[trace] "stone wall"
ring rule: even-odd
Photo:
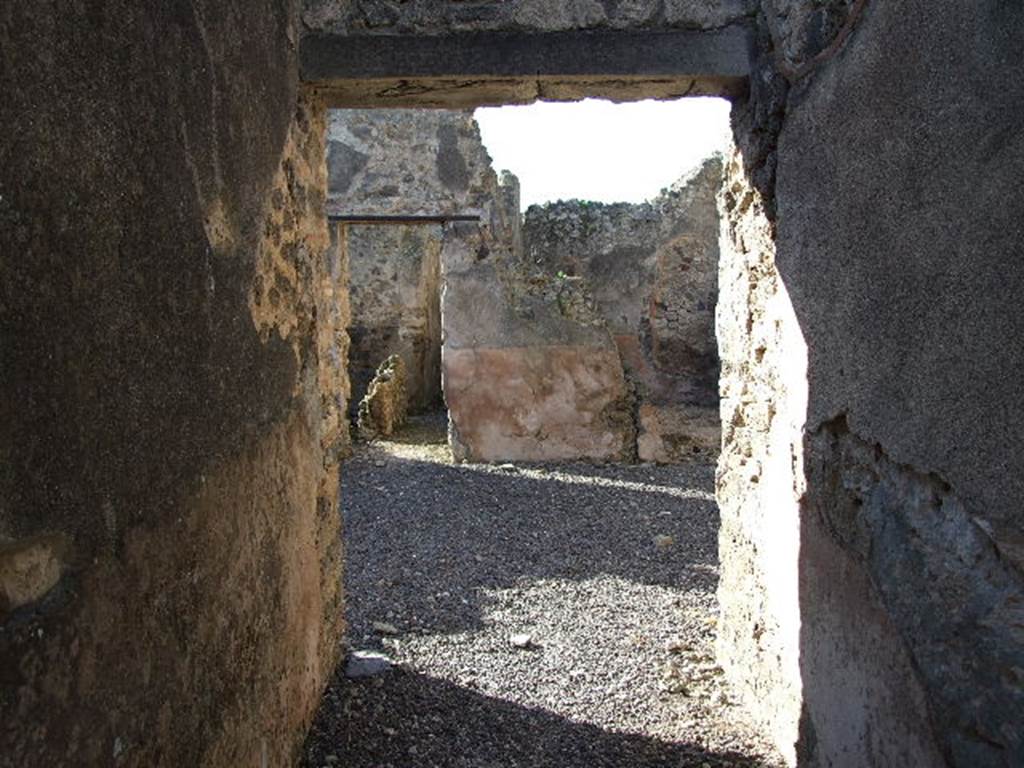
[[[316,87],[331,107],[418,107],[462,109],[489,104],[522,104],[538,100],[573,100],[598,97],[617,101],[678,98],[697,95],[742,96],[746,88],[758,0],[478,0],[305,0],[300,65],[303,80]]]
[[[0,358],[0,589],[0,753],[9,765],[286,765],[336,657],[340,610],[334,440],[344,407],[342,308],[331,299],[342,257],[329,249],[323,214],[322,113],[317,98],[300,97],[296,58],[303,39],[290,2],[141,5],[112,0],[60,7],[16,0],[0,17],[5,62],[0,74]],[[718,489],[722,512],[722,661],[748,704],[801,764],[1005,766],[1023,763],[1020,723],[1024,436],[1021,231],[1024,140],[1019,129],[1024,8],[1006,0],[903,2],[762,0],[749,93],[735,107],[736,154],[729,163],[719,303],[725,442]],[[554,297],[563,318],[550,333],[557,346],[588,361],[586,293],[500,268],[479,228],[456,269],[497,307],[544,327]],[[451,360],[499,360],[525,383],[529,337],[476,338],[468,321]],[[332,24],[314,14],[400,6],[308,0],[305,25]],[[464,104],[478,97],[463,73],[429,98]],[[686,92],[676,78],[662,91],[648,79],[624,83],[632,96]],[[509,98],[535,98],[537,81],[521,75],[504,84]],[[457,4],[506,24],[499,3]],[[614,426],[621,409],[606,403],[594,421]],[[357,94],[387,101],[391,80]],[[573,0],[548,15],[591,5]],[[595,329],[593,350],[610,349]],[[591,25],[572,13],[564,25]]]
[[[723,360],[723,420],[727,432],[718,486],[722,513],[722,659],[748,702],[801,764],[1006,766],[1024,761],[1021,610],[1024,590],[1021,559],[1024,397],[1013,373],[1024,356],[1016,297],[1024,280],[1020,251],[1021,200],[1003,195],[1024,172],[1024,145],[1009,107],[1023,96],[1015,54],[1024,44],[1024,9],[1001,3],[912,2],[906,4],[767,2],[763,43],[775,51],[762,59],[749,106],[735,112],[739,147],[724,200],[729,254],[723,253],[719,323]]]
[[[381,363],[368,387],[368,391],[359,403],[358,418],[358,426],[361,437],[368,440],[389,436],[406,421],[408,410],[408,396],[406,388],[406,372],[402,356],[392,355]]]
[[[410,372],[410,394],[425,406],[431,390],[415,383],[433,377],[435,264],[440,264],[443,391],[451,419],[450,440],[457,457],[475,460],[594,458],[601,459],[627,458],[633,454],[631,406],[618,352],[599,315],[583,310],[588,301],[575,286],[564,285],[523,264],[518,181],[508,172],[500,178],[494,172],[472,116],[466,112],[349,110],[332,112],[328,164],[331,170],[329,207],[335,215],[478,216],[481,222],[453,222],[441,227],[349,227],[348,247],[352,274],[353,324],[353,377],[358,393],[363,367],[368,375],[389,353],[401,354]]]
[[[444,392],[450,411],[450,441],[456,458],[487,461],[588,459],[621,460],[632,457],[635,441],[631,398],[617,348],[593,300],[578,281],[566,281],[527,267],[507,240],[494,242],[482,228],[455,225],[458,236],[446,239],[444,255],[445,285],[442,308],[445,337],[443,349]]]
[[[753,15],[757,9],[757,0],[726,0],[710,3],[705,0],[635,0],[611,3],[598,0],[497,0],[469,3],[459,0],[414,0],[410,2],[391,0],[307,0],[303,20],[310,30],[335,34],[416,34],[435,35],[454,32],[508,31],[539,32],[590,29],[624,30],[654,28],[716,29]]]
[[[328,212],[348,216],[417,216],[488,215],[499,188],[471,114],[451,111],[336,110],[330,112],[328,140]],[[356,408],[377,368],[391,353],[403,356],[411,410],[423,411],[441,403],[440,256],[444,234],[441,223],[397,224],[342,225],[349,259],[352,309],[350,372],[354,395],[350,401]]]
[[[701,452],[719,451],[718,364],[714,324],[717,284],[719,221],[716,199],[722,176],[722,159],[714,157],[647,204],[607,204],[573,201],[533,206],[526,213],[523,233],[525,260],[552,275],[564,274],[584,280],[614,338],[637,398],[638,456],[643,461],[677,461]]]
[[[329,111],[328,140],[328,213],[348,215],[481,215],[487,225],[498,194],[498,182],[471,112],[448,110],[414,110],[346,109]]]
[[[349,330],[352,342],[349,368],[353,391],[352,403],[357,405],[364,395],[378,365],[392,354],[399,354],[404,362],[410,410],[416,413],[442,405],[441,382],[440,256],[442,244],[441,225],[350,225],[346,228],[350,268],[352,320]]]
[[[269,2],[257,13],[248,2],[142,5],[112,1],[83,5],[7,4],[0,18],[5,62],[0,77],[0,369],[0,726],[0,764],[7,766],[289,765],[337,658],[341,630],[340,557],[335,440],[343,411],[343,312],[324,217],[324,109],[317,97],[300,95],[295,57],[297,30],[291,2]]]
[[[801,614],[799,599],[800,501],[804,493],[802,430],[806,415],[807,350],[801,328],[776,265],[774,231],[763,195],[751,183],[739,149],[726,165],[726,181],[721,196],[723,230],[717,313],[718,342],[721,359],[721,396],[722,450],[719,461],[716,496],[721,511],[718,658],[749,711],[761,721],[790,763],[794,764],[804,696],[799,663]]]

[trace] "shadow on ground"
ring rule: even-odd
[[[438,766],[457,768],[661,768],[740,766],[759,766],[757,759],[734,752],[716,753],[693,745],[668,743],[643,736],[611,732],[591,725],[575,722],[543,710],[519,706],[441,680],[396,669],[383,676],[364,681],[336,680],[323,705],[306,745],[303,766],[310,768],[336,764],[352,768],[396,768]]]
[[[377,677],[350,680],[340,671],[327,692],[306,746],[306,766],[449,766],[453,768],[542,767],[744,766],[777,765],[757,736],[740,726],[711,655],[716,612],[718,511],[713,499],[714,466],[708,459],[667,467],[644,465],[459,465],[451,463],[438,423],[423,423],[387,442],[361,446],[342,469],[342,505],[346,542],[347,643],[350,649],[383,651],[395,664]]]
[[[607,574],[633,582],[713,595],[717,585],[717,507],[713,500],[713,466],[708,462],[668,467],[646,466],[597,467],[578,463],[549,467],[456,465],[362,455],[345,464],[342,471],[342,503],[346,542],[346,588],[350,634],[358,645],[372,640],[371,622],[386,621],[403,633],[434,634],[478,629],[486,593],[544,579],[584,580]]]

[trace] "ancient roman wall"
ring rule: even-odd
[[[352,280],[352,371],[356,390],[389,353],[403,355],[412,396],[429,402],[428,377],[432,377],[440,338],[434,323],[436,263],[441,271],[440,301],[444,343],[441,360],[452,447],[458,457],[476,460],[591,458],[627,458],[633,454],[631,406],[619,355],[601,318],[586,308],[588,300],[576,286],[562,285],[542,270],[526,268],[522,258],[518,182],[512,174],[495,175],[471,113],[447,111],[344,110],[332,112],[329,137],[330,212],[345,215],[476,215],[481,221],[424,226],[349,227],[347,242]]]
[[[291,762],[338,655],[341,631],[340,550],[334,451],[344,408],[344,369],[331,363],[343,348],[343,308],[325,221],[324,107],[317,96],[300,91],[295,60],[298,30],[290,2],[272,2],[255,14],[249,3],[225,2],[164,6],[111,2],[56,6],[16,1],[0,14],[4,56],[0,85],[0,391],[0,764],[7,766],[285,765]]]
[[[379,364],[392,354],[400,354],[405,364],[407,393],[411,412],[425,411],[442,405],[441,378],[440,258],[443,235],[441,225],[350,225],[346,228],[350,263],[351,321],[349,332],[352,343],[349,366],[353,392],[352,403],[358,406]]]
[[[344,408],[344,310],[336,294],[341,260],[324,227],[323,113],[316,97],[300,96],[297,59],[306,34],[338,34],[351,12],[392,14],[405,31],[441,36],[475,12],[521,33],[600,26],[635,8],[645,29],[663,23],[647,3],[544,3],[535,23],[509,18],[540,3],[444,3],[437,18],[421,3],[307,1],[299,26],[291,3],[142,6],[110,0],[61,8],[18,0],[1,16],[0,185],[0,540],[0,755],[10,765],[287,765],[338,651],[340,605],[334,453]],[[425,91],[433,103],[613,92],[628,96],[693,93],[720,85],[735,98],[736,155],[728,162],[718,308],[723,394],[721,658],[747,703],[803,765],[1012,765],[1022,763],[1022,484],[1024,480],[1024,401],[1017,374],[1023,358],[1020,178],[1024,172],[1019,116],[1024,9],[1012,2],[751,0],[733,3],[656,3],[687,11],[676,26],[714,43],[678,52],[702,79],[616,79],[602,56],[600,83],[578,75],[562,90],[522,74],[474,90],[481,73],[453,72]],[[478,249],[464,249],[459,275],[524,319],[537,307],[488,292],[500,270]],[[525,340],[480,338],[481,357],[523,372]],[[388,101],[425,93],[413,83],[384,77],[352,98]],[[570,317],[589,318],[587,296],[539,285]],[[302,59],[308,77],[329,81],[331,60],[322,47]],[[750,39],[758,43],[747,94],[734,89],[747,70],[736,55]],[[737,22],[726,35],[694,16],[708,7]],[[468,334],[458,351],[468,371],[476,340]],[[351,83],[330,89],[334,104],[345,99]]]
[[[494,202],[496,182],[470,114],[451,111],[336,110],[330,112],[328,142],[328,212],[351,216],[483,215]],[[349,368],[353,391],[351,402],[353,414],[377,368],[390,354],[400,354],[405,365],[410,410],[422,411],[441,404],[440,256],[444,234],[441,222],[336,225],[344,236],[350,271],[351,320],[349,332],[352,341]]]
[[[1024,9],[998,3],[911,2],[901,4],[766,2],[762,44],[775,50],[760,60],[750,105],[734,115],[739,145],[723,198],[726,227],[719,310],[725,440],[718,485],[722,516],[722,659],[746,699],[802,764],[1004,766],[1023,760],[1020,607],[1023,595],[1020,497],[1024,481],[1023,394],[1012,372],[1024,357],[1015,299],[1024,279],[1020,250],[1021,200],[1003,194],[1024,171],[1024,147],[1009,105],[1022,99],[1017,53],[1024,44]]]
[[[329,111],[328,136],[328,213],[355,216],[463,214],[476,214],[488,219],[497,197],[498,183],[471,112],[451,110],[410,110],[347,109]]]
[[[305,0],[301,71],[305,82],[316,85],[331,107],[370,106],[456,108],[597,97],[625,100],[709,95],[742,95],[747,74],[752,24],[758,0],[628,0],[486,0],[482,2],[419,0]]]
[[[714,325],[717,290],[719,219],[716,200],[722,181],[722,159],[715,157],[648,203],[608,205],[574,200],[531,207],[526,213],[523,234],[525,259],[550,274],[578,277],[586,283],[615,340],[636,398],[637,454],[642,461],[672,462],[703,452],[717,453],[719,448],[718,359]]]
[[[445,338],[443,350],[444,393],[450,410],[450,442],[456,458],[490,461],[575,459],[620,460],[631,458],[635,443],[631,397],[615,343],[592,298],[578,281],[567,281],[530,267],[511,246],[509,238],[492,239],[491,230],[461,224],[453,226],[458,236],[446,239],[442,260],[445,278],[442,312]]]
[[[391,0],[350,0],[340,3],[335,0],[307,0],[303,19],[310,30],[344,35],[359,34],[400,34],[435,35],[453,32],[508,31],[541,32],[589,29],[625,30],[651,28],[662,30],[676,28],[714,30],[751,15],[757,10],[757,0],[724,0],[718,3],[695,0],[634,0],[611,3],[598,0],[500,0],[496,2],[467,3],[461,0],[414,0],[410,3]]]
[[[746,5],[731,27],[746,26],[753,44],[748,91],[732,92],[737,153],[728,163],[717,321],[721,347],[723,447],[718,486],[722,513],[720,658],[740,692],[793,759],[808,765],[1003,765],[1021,761],[1021,732],[1012,719],[1021,708],[1019,623],[1022,459],[1021,392],[1013,373],[1024,356],[1014,296],[1021,281],[1019,197],[1012,195],[1024,156],[1012,106],[1021,101],[1016,52],[1024,45],[1024,10],[999,0],[978,3],[764,0]],[[453,5],[440,15],[370,20],[368,14],[332,21],[327,3],[310,2],[310,25],[323,36],[354,20],[355,37],[421,31],[456,42],[461,32],[494,26],[529,32],[614,25],[607,15],[585,19],[585,3],[556,3],[543,20],[525,26],[491,3],[473,7],[491,20],[458,18]],[[496,89],[463,69],[413,73],[436,79],[398,90],[383,79],[358,97],[490,100]],[[511,98],[566,95],[540,78],[503,84]],[[313,46],[310,75],[321,79],[329,68],[315,58],[330,47]],[[618,51],[615,67],[629,69]],[[508,4],[512,15],[528,4]]]

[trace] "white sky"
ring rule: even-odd
[[[728,101],[715,98],[689,98],[668,102],[648,101],[619,104],[597,100],[569,103],[539,102],[531,105],[476,109],[475,116],[496,170],[511,170],[521,181],[523,210],[533,203],[575,198],[604,202],[639,202],[652,198],[716,150],[725,150],[729,142]]]

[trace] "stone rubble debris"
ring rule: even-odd
[[[362,650],[352,652],[347,659],[345,669],[345,676],[350,679],[360,679],[377,675],[390,671],[392,664],[391,660],[387,655],[373,651]]]

